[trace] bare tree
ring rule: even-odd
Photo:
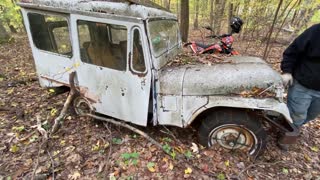
[[[214,31],[216,34],[220,34],[221,29],[221,25],[224,13],[225,6],[226,2],[226,0],[216,0],[215,3],[216,1],[215,6],[216,6],[215,8],[214,19],[213,23],[214,21]]]
[[[233,4],[231,1],[229,4],[229,9],[228,16],[229,20],[233,17],[233,13],[234,9]],[[228,32],[231,32],[231,26],[228,26]]]
[[[198,19],[199,15],[199,0],[194,0],[195,2],[194,1],[195,5],[195,16],[194,25],[194,29],[198,29],[199,23],[198,21],[199,17]]]
[[[180,10],[179,5],[179,1],[181,0],[177,0],[176,3],[176,10],[177,18],[180,19],[180,11],[179,13]]]
[[[213,30],[214,16],[214,1],[216,0],[211,0],[210,3],[210,26]]]
[[[183,42],[187,42],[188,38],[189,22],[189,0],[182,0],[181,3],[180,10],[181,8],[180,17],[180,28],[182,40]]]
[[[0,43],[6,42],[10,39],[10,35],[9,34],[6,30],[1,19],[0,20]]]
[[[169,10],[170,10],[170,6],[171,0],[164,0],[164,7]]]
[[[272,25],[270,29],[268,37],[267,42],[264,53],[263,58],[264,59],[268,58],[267,57],[267,53],[270,42],[271,37],[273,32],[274,26],[277,20],[278,14],[281,6],[283,2],[283,0],[280,0],[276,11]]]

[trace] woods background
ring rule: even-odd
[[[154,0],[152,1],[168,9],[177,15],[181,23],[181,28],[183,40],[186,41],[188,27],[191,29],[197,29],[202,26],[209,25],[213,28],[215,33],[218,34],[229,32],[229,19],[233,16],[238,16],[242,18],[245,23],[242,31],[239,37],[249,40],[258,40],[262,42],[266,42],[270,33],[274,19],[275,23],[273,31],[272,40],[289,42],[306,28],[312,24],[320,22],[320,0]],[[0,3],[0,41],[9,41],[12,34],[24,32],[24,30],[19,8],[16,4],[16,0],[2,0]],[[283,34],[287,35],[285,39],[281,38]],[[279,7],[279,12],[276,17],[276,12]]]

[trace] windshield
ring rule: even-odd
[[[151,47],[155,57],[158,57],[169,50],[176,46],[179,42],[178,43],[179,37],[179,33],[178,22],[174,20],[151,20],[153,21],[149,21],[148,25],[151,39]]]

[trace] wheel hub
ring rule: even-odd
[[[249,150],[256,145],[257,139],[253,133],[247,129],[238,125],[232,124],[228,124],[230,125],[223,125],[213,129],[209,135],[210,139],[209,145],[218,144],[223,147],[227,149],[233,150],[240,149],[245,150]]]

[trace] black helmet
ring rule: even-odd
[[[230,21],[230,27],[231,25],[232,32],[237,33],[239,33],[243,24],[243,21],[238,17],[232,17]]]

